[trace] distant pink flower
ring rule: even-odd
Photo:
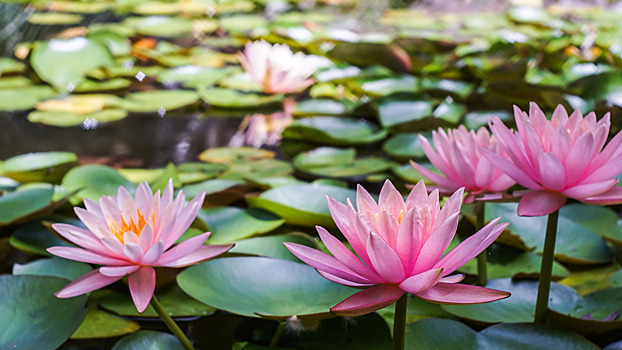
[[[256,82],[262,84],[264,92],[276,94],[296,92],[304,89],[311,85],[316,81],[312,78],[308,78],[318,69],[317,57],[304,55],[300,52],[294,54],[288,46],[284,44],[278,44],[272,45],[262,40],[260,41],[250,42],[245,45],[244,53],[240,53],[238,56],[244,70],[250,74]]]
[[[173,186],[171,181],[161,195],[159,189],[154,196],[146,182],[139,185],[134,199],[124,187],[119,187],[117,196],[102,196],[98,204],[86,198],[84,202],[86,209],[76,207],[75,212],[88,229],[65,224],[54,224],[53,228],[62,236],[82,248],[72,247],[52,247],[47,249],[50,253],[65,258],[104,266],[84,275],[72,282],[56,293],[56,297],[67,298],[83,294],[109,285],[128,274],[130,293],[138,311],[142,313],[148,305],[154,292],[156,279],[154,266],[169,267],[184,267],[213,257],[229,250],[234,245],[203,245],[209,236],[209,232],[186,240],[176,246],[172,246],[188,228],[195,218],[205,197],[205,192],[196,197],[186,205],[184,193],[180,192],[173,200]]]
[[[427,179],[437,184],[441,194],[451,194],[463,186],[469,194],[465,202],[472,202],[474,196],[483,193],[497,193],[502,192],[516,183],[481,155],[480,148],[484,147],[496,152],[498,147],[496,140],[490,134],[486,128],[482,127],[476,132],[472,130],[468,131],[462,124],[458,129],[448,130],[447,134],[441,127],[437,132],[433,132],[434,149],[426,138],[420,135],[419,138],[425,154],[430,161],[445,177],[439,175],[416,163],[411,161],[412,166]]]
[[[498,118],[494,118],[490,127],[502,150],[508,154],[507,159],[489,149],[481,148],[482,153],[496,166],[521,185],[531,190],[524,193],[519,203],[518,214],[525,216],[537,216],[549,214],[561,208],[570,197],[586,203],[604,205],[622,203],[622,188],[617,186],[618,180],[614,178],[622,172],[622,133],[618,133],[603,150],[611,126],[608,112],[599,122],[593,112],[584,117],[580,111],[575,111],[569,116],[564,108],[560,105],[554,111],[551,120],[547,120],[543,112],[535,103],[531,103],[529,115],[515,106],[515,118],[518,131],[509,130]]]
[[[378,203],[359,185],[356,199],[358,212],[349,201],[345,205],[328,196],[328,206],[337,226],[353,248],[354,253],[322,227],[317,227],[320,237],[332,256],[300,244],[285,243],[291,252],[306,263],[316,268],[321,275],[332,281],[350,286],[365,288],[330,309],[337,314],[354,316],[369,313],[392,304],[406,292],[435,303],[458,304],[467,304],[488,302],[508,297],[510,293],[481,287],[457,283],[463,279],[463,275],[448,276],[481,252],[495,240],[508,224],[498,224],[499,218],[493,220],[481,230],[464,241],[450,252],[443,256],[456,232],[462,201],[463,189],[457,190],[440,210],[437,189],[429,195],[422,180],[415,186],[405,201],[389,180],[382,187]]]

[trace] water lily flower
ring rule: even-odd
[[[83,294],[109,285],[128,275],[129,289],[137,310],[142,313],[148,305],[154,293],[156,278],[154,267],[184,267],[213,257],[229,250],[234,245],[203,245],[209,236],[209,232],[190,238],[175,246],[174,244],[192,223],[203,203],[205,193],[200,194],[186,205],[185,196],[182,191],[173,199],[173,185],[171,180],[161,195],[159,189],[154,195],[146,182],[139,185],[134,199],[124,187],[119,187],[117,196],[102,196],[98,203],[88,199],[84,199],[86,209],[75,207],[75,213],[88,229],[80,228],[72,225],[57,223],[52,226],[59,234],[80,247],[63,247],[59,246],[48,248],[48,252],[64,258],[103,266],[78,278],[55,294],[60,298],[67,298]]]
[[[553,213],[564,205],[569,197],[590,204],[604,205],[622,203],[622,187],[617,187],[618,180],[614,178],[622,172],[622,163],[620,159],[622,152],[622,133],[618,133],[604,148],[610,128],[610,117],[608,112],[599,122],[592,111],[584,117],[580,111],[575,111],[569,116],[563,106],[559,105],[555,110],[550,121],[535,103],[531,103],[528,115],[517,107],[514,108],[517,131],[510,130],[499,118],[494,118],[491,124],[492,131],[499,144],[501,150],[507,153],[507,159],[492,150],[481,148],[482,153],[496,166],[521,185],[528,189],[520,193],[521,197],[518,208],[518,214],[525,216],[538,216]]]
[[[317,269],[322,276],[337,283],[364,289],[331,308],[332,313],[353,316],[369,313],[394,303],[406,292],[435,303],[458,304],[467,304],[488,302],[508,297],[510,293],[486,288],[458,283],[463,279],[464,275],[452,275],[457,269],[480,253],[496,239],[508,224],[498,224],[499,218],[493,220],[480,231],[468,238],[455,248],[443,256],[456,232],[462,203],[463,189],[456,191],[441,209],[439,205],[438,189],[429,194],[423,181],[414,186],[406,201],[388,179],[382,189],[377,203],[369,193],[359,185],[356,199],[357,211],[349,200],[346,204],[337,202],[334,198],[327,196],[329,209],[337,226],[353,248],[354,253],[322,227],[317,227],[320,237],[332,256],[300,244],[285,243],[291,252],[303,261]]]
[[[254,80],[262,85],[264,92],[273,94],[288,93],[300,91],[313,84],[316,81],[310,77],[318,67],[318,57],[312,56],[308,56],[300,52],[294,54],[288,46],[284,44],[278,44],[272,45],[262,40],[260,41],[250,42],[245,45],[244,52],[239,54],[238,57],[244,70],[250,74]]]
[[[516,182],[494,166],[487,158],[483,157],[480,148],[484,147],[498,153],[497,139],[493,138],[485,127],[481,127],[477,132],[467,129],[462,125],[457,129],[450,130],[446,132],[441,128],[434,132],[432,137],[434,149],[426,138],[421,135],[419,137],[423,150],[429,160],[445,177],[435,173],[415,162],[411,161],[412,166],[425,178],[437,184],[441,194],[445,195],[453,193],[463,186],[468,193],[465,203],[473,202],[474,196],[485,193],[496,193],[503,192]]]

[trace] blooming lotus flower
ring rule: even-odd
[[[189,239],[173,247],[173,245],[188,228],[195,218],[204,200],[205,192],[196,197],[186,205],[185,196],[181,191],[174,200],[172,180],[160,196],[159,189],[154,196],[146,182],[139,185],[134,199],[124,187],[119,187],[117,196],[101,196],[99,203],[88,199],[84,199],[85,209],[76,207],[75,211],[80,220],[86,225],[87,229],[65,224],[54,224],[53,228],[62,236],[80,247],[48,247],[48,252],[64,258],[104,266],[84,275],[72,282],[56,293],[56,297],[67,298],[83,294],[106,286],[128,275],[130,293],[138,311],[142,313],[148,305],[154,293],[156,279],[154,267],[182,267],[197,263],[228,251],[234,245],[203,245],[209,236],[208,232]]]
[[[363,289],[330,309],[337,314],[354,316],[371,312],[387,306],[398,300],[406,291],[434,303],[467,304],[488,302],[508,297],[510,293],[486,288],[458,283],[463,279],[463,275],[450,275],[457,269],[480,253],[496,239],[508,224],[498,224],[499,218],[493,220],[481,230],[443,256],[457,230],[462,201],[463,189],[456,190],[441,210],[437,189],[429,195],[422,180],[415,186],[405,201],[390,181],[386,181],[380,193],[378,204],[360,185],[357,192],[357,212],[349,200],[345,205],[339,202],[327,195],[329,209],[337,226],[353,248],[354,253],[322,227],[317,227],[320,237],[332,256],[300,244],[284,243],[292,253],[306,263],[316,268],[323,277],[338,283]]]
[[[294,54],[288,46],[284,44],[271,45],[263,40],[260,41],[250,42],[245,45],[244,53],[238,55],[241,64],[245,71],[249,73],[256,82],[262,84],[264,92],[276,94],[296,92],[304,89],[311,85],[316,81],[310,77],[318,67],[318,58],[314,56],[307,56],[300,52]]]
[[[502,150],[509,154],[506,158],[488,149],[482,148],[482,153],[496,166],[521,185],[529,189],[523,194],[518,207],[518,215],[537,216],[549,214],[561,208],[570,197],[586,203],[604,205],[609,204],[622,203],[622,188],[615,185],[619,182],[615,177],[622,172],[622,133],[617,134],[603,150],[611,126],[609,112],[598,122],[593,112],[584,117],[580,111],[575,111],[569,116],[564,108],[560,105],[554,111],[551,120],[547,120],[543,112],[535,103],[531,103],[529,115],[515,106],[515,118],[518,131],[509,130],[497,117],[492,120],[491,129]]]
[[[486,128],[482,127],[476,132],[472,130],[468,131],[462,124],[458,129],[448,130],[447,134],[441,127],[437,132],[433,132],[434,149],[425,137],[418,135],[425,154],[433,165],[440,170],[444,177],[433,172],[411,160],[412,166],[427,179],[437,184],[440,193],[445,195],[453,193],[463,186],[469,193],[464,202],[472,202],[474,196],[483,193],[494,193],[503,192],[516,182],[498,169],[487,159],[483,156],[479,149],[483,147],[497,153],[498,144],[493,136],[492,138]]]

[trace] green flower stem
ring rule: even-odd
[[[547,313],[551,279],[554,257],[555,243],[558,223],[559,211],[555,211],[548,216],[545,240],[543,251],[541,269],[540,273],[537,298],[536,305],[534,322],[537,324],[545,324]]]
[[[161,319],[178,339],[186,350],[194,350],[194,348],[190,341],[179,327],[174,321],[166,312],[154,294],[151,300],[151,304],[158,314]]]
[[[394,319],[393,330],[393,350],[403,350],[405,346],[405,341],[406,319],[407,311],[408,293],[404,293],[397,301],[395,307]]]
[[[280,322],[270,342],[269,347],[273,347],[277,346],[279,342],[284,330],[285,330],[287,323],[286,321],[282,321],[284,322]]]
[[[477,257],[477,267],[478,281],[478,285],[483,286],[487,285],[487,249],[484,249]],[[476,224],[475,231],[477,232],[483,228],[485,224],[485,202],[474,202],[474,209],[476,217]]]

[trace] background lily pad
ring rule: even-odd
[[[204,221],[207,225],[211,233],[207,243],[212,244],[224,244],[233,242],[259,234],[268,232],[282,225],[285,221],[269,212],[256,208],[245,209],[234,207],[214,207],[200,210],[198,218]]]
[[[98,201],[101,196],[106,195],[116,195],[118,191],[119,186],[123,186],[131,192],[135,191],[136,185],[126,179],[113,169],[109,167],[100,165],[84,165],[73,169],[66,174],[62,181],[62,183],[69,192],[78,191],[71,199],[73,204],[81,202],[85,197],[93,200]]]
[[[10,158],[4,161],[2,165],[2,175],[23,183],[30,182],[59,182],[64,175],[73,167],[77,164],[77,157],[74,153],[66,152],[41,152],[39,153],[29,153]]]
[[[386,131],[375,125],[363,119],[344,118],[324,116],[300,119],[289,125],[283,132],[283,137],[285,138],[305,140],[315,142],[320,142],[331,145],[350,145],[367,144],[384,139],[387,135]]]

